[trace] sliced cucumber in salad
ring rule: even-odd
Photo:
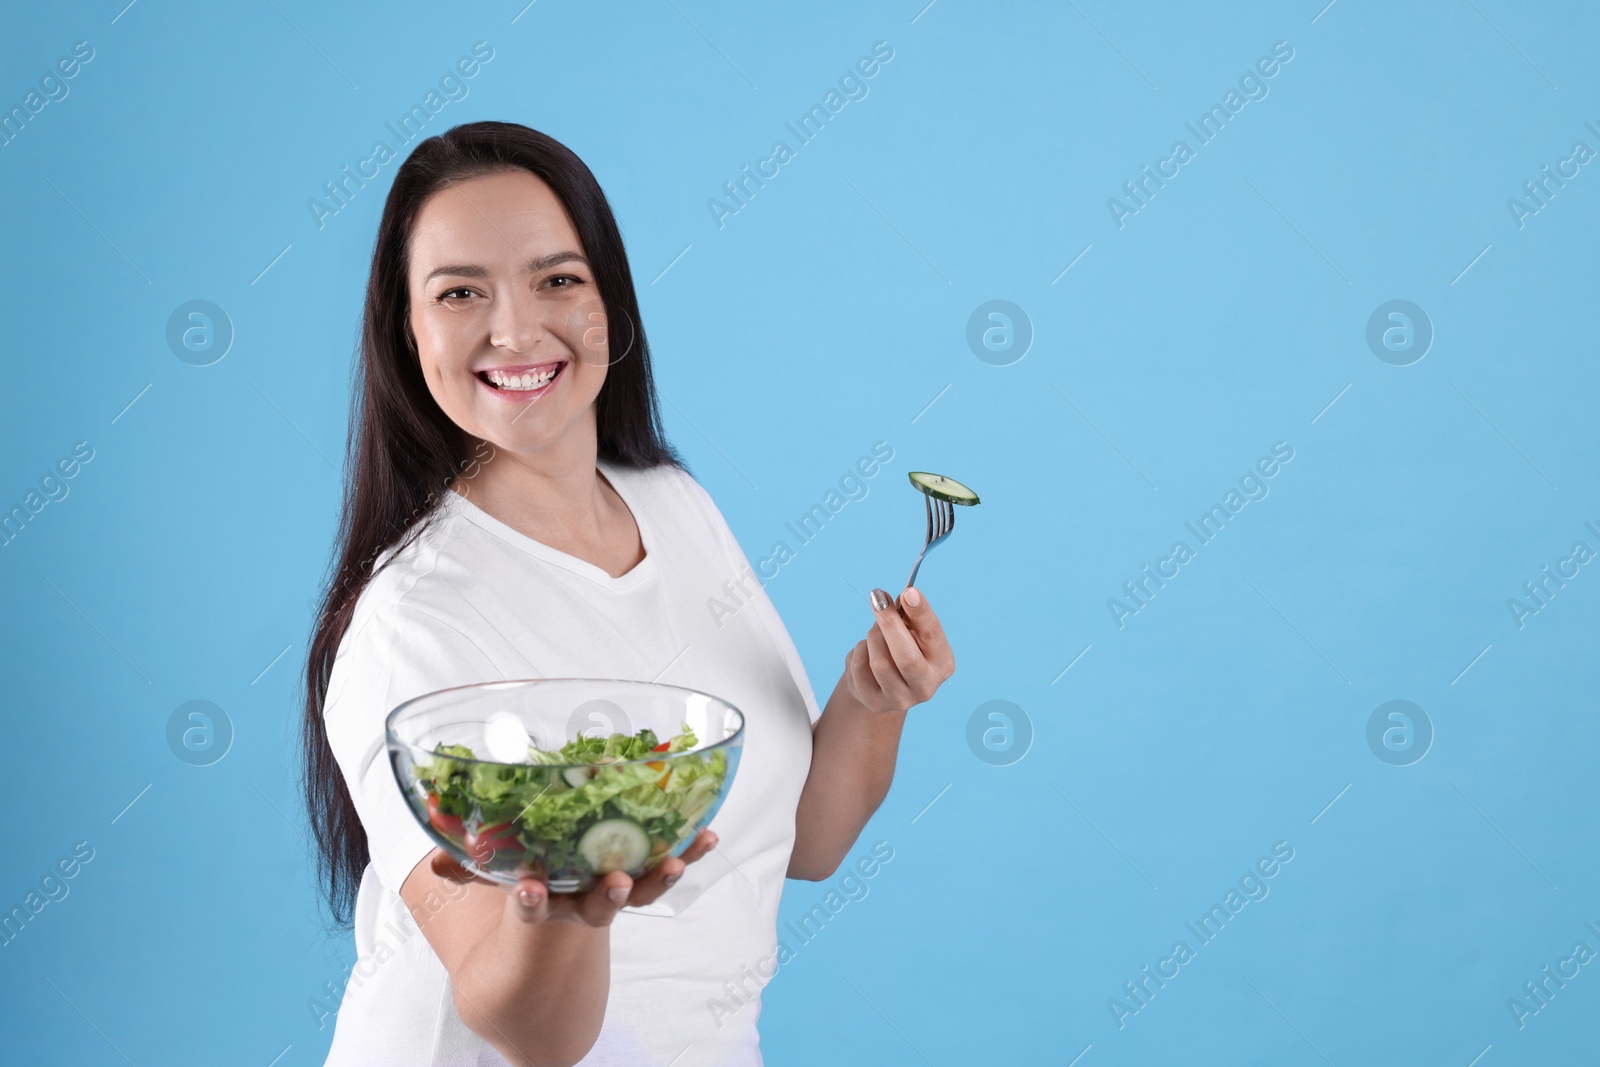
[[[908,476],[912,484],[921,491],[931,497],[959,505],[970,506],[980,503],[978,495],[962,483],[942,475],[925,472],[913,471]]]
[[[633,872],[639,870],[650,856],[651,844],[649,835],[638,822],[625,818],[610,818],[594,823],[578,841],[578,851],[589,864],[596,875],[602,875],[618,870]]]

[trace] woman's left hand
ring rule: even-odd
[[[859,642],[847,655],[845,676],[851,695],[867,709],[878,712],[903,711],[932,697],[939,686],[954,673],[955,661],[939,620],[923,595],[913,587],[903,592],[897,603],[882,590],[873,590],[875,622],[865,639]]]

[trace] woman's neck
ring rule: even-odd
[[[464,475],[451,487],[491,516],[538,542],[599,566],[615,576],[625,573],[643,557],[642,543],[633,517],[626,504],[597,473],[597,442],[592,434],[576,441],[570,436],[537,453],[514,453],[496,449],[471,478]]]

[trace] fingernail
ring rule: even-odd
[[[901,595],[901,601],[905,604],[912,607],[917,607],[922,603],[923,598],[919,591],[912,587],[908,587]]]
[[[887,609],[891,603],[891,599],[888,593],[882,589],[874,588],[870,595],[871,603],[875,611],[882,611]]]
[[[523,889],[518,891],[518,897],[521,904],[526,907],[531,908],[537,907],[540,902],[541,896],[537,891]]]
[[[678,881],[681,876],[681,873],[667,874],[663,878],[663,884],[670,887]]]
[[[612,887],[607,893],[609,899],[613,902],[618,904],[622,904],[626,902],[630,894],[630,889],[627,887]]]

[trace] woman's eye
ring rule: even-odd
[[[553,287],[558,287],[563,288],[583,284],[583,279],[569,274],[552,277],[547,284]],[[559,285],[556,283],[568,283]]]
[[[472,295],[472,290],[465,288],[457,288],[445,292],[441,295],[441,299],[457,299]]]

